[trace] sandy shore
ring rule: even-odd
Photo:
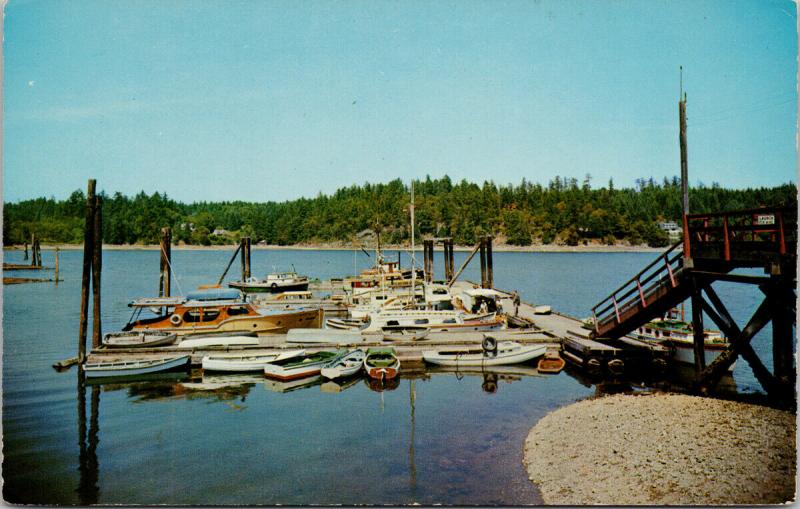
[[[598,244],[585,246],[547,245],[517,246],[502,244],[495,244],[492,250],[496,252],[552,252],[556,253],[565,252],[571,253],[590,252],[662,252],[667,248],[653,248],[646,246],[639,246],[617,245],[611,246]],[[264,245],[252,245],[252,250],[335,250],[350,251],[354,249],[351,245],[329,244],[321,244],[307,245],[303,244],[290,246]],[[187,245],[173,245],[171,250],[231,250],[236,249],[237,245],[209,246]],[[123,245],[103,244],[103,250],[160,250],[159,245]],[[42,244],[42,250],[53,250],[57,247],[61,250],[83,250],[82,244]],[[383,250],[388,252],[400,250],[405,251],[410,251],[409,246],[383,245]],[[472,251],[474,246],[454,246],[454,251]],[[25,246],[19,245],[4,246],[4,250],[22,250]],[[422,244],[417,246],[416,251],[422,253]]]
[[[555,505],[609,504],[614,505],[717,504],[781,504],[795,499],[796,467],[796,416],[792,413],[755,405],[675,394],[621,395],[582,401],[551,413],[536,424],[526,440],[524,456],[530,479],[538,485],[546,504]]]

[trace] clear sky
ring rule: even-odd
[[[683,65],[688,104],[689,182],[739,187],[775,185],[796,180],[797,17],[795,4],[788,1],[604,0],[427,0],[223,0],[69,0],[10,0],[5,9],[3,196],[9,202],[40,196],[65,197],[94,177],[107,193],[165,192],[179,201],[214,200],[280,201],[330,192],[348,184],[450,175],[453,180],[548,183],[555,175],[582,178],[589,172],[594,187],[604,186],[612,176],[617,187],[632,186],[637,178],[679,176],[678,120],[679,66]]]

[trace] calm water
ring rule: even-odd
[[[542,498],[527,478],[522,462],[522,446],[530,426],[553,409],[606,390],[570,371],[554,376],[500,374],[495,378],[478,374],[422,372],[400,380],[396,387],[378,393],[361,379],[346,387],[316,384],[292,390],[274,386],[256,375],[214,391],[191,390],[192,383],[222,381],[194,372],[186,377],[147,382],[79,387],[75,369],[61,374],[51,369],[52,362],[76,355],[82,251],[61,252],[61,284],[6,285],[3,295],[3,451],[4,498],[10,502],[57,504],[411,504],[539,504]],[[648,253],[494,253],[496,287],[519,290],[525,301],[550,304],[557,310],[580,317],[588,315],[590,307],[655,257]],[[155,251],[105,251],[103,262],[103,330],[118,330],[130,317],[129,300],[157,294],[159,254]],[[253,251],[254,275],[291,268],[321,279],[350,274],[373,263],[367,256],[346,251]],[[174,295],[217,280],[233,251],[173,251]],[[745,285],[719,284],[716,289],[742,326],[760,302],[760,294]],[[760,391],[749,367],[740,360],[733,376],[740,392]],[[752,341],[758,353],[768,350],[771,335],[769,326]],[[462,278],[479,280],[475,260]],[[6,252],[6,262],[22,261],[22,252]],[[53,252],[43,253],[45,265],[53,265]],[[436,271],[443,273],[441,254],[437,252]],[[237,261],[227,279],[236,279]],[[466,253],[454,254],[459,267]],[[761,355],[769,368],[769,356]]]

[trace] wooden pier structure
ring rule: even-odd
[[[685,214],[683,221],[683,240],[672,247],[592,308],[594,323],[593,338],[618,338],[657,318],[687,299],[691,299],[697,389],[707,393],[740,355],[744,358],[768,394],[782,400],[794,399],[795,370],[793,364],[794,353],[793,344],[796,311],[797,209],[782,207],[764,207],[755,209],[705,214]],[[743,328],[738,325],[712,286],[717,281],[755,285],[764,295],[763,301]],[[728,339],[731,346],[709,365],[705,366],[703,333],[704,327],[703,312],[707,314]],[[771,321],[772,325],[772,350],[773,372],[769,371],[750,345],[751,339]],[[742,268],[758,268],[764,271],[764,277],[733,272]]]

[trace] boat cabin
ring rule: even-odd
[[[502,294],[493,289],[481,288],[472,288],[465,291],[456,298],[460,299],[463,306],[469,313],[476,314],[494,313],[500,311],[500,300]]]

